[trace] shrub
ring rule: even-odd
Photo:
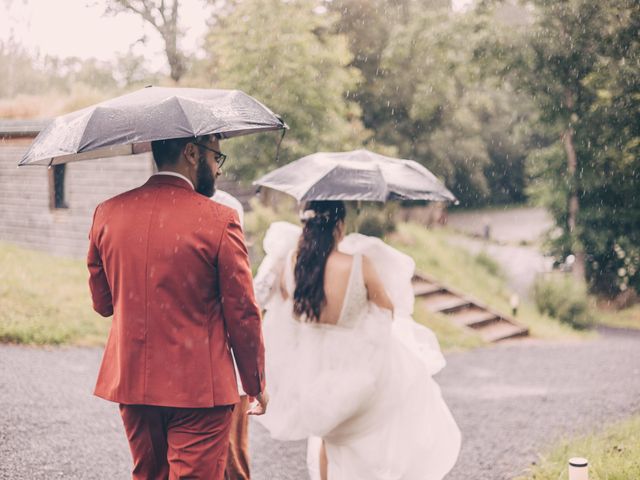
[[[396,231],[395,213],[397,208],[394,204],[380,205],[365,205],[361,211],[352,216],[353,220],[353,228],[357,230],[360,234],[381,238],[390,233]]]
[[[376,214],[364,214],[360,220],[358,228],[358,232],[365,235],[383,238],[389,231],[389,227],[385,219]]]
[[[562,274],[554,274],[538,278],[534,285],[534,299],[539,311],[578,329],[585,329],[594,325],[594,319],[590,311],[590,304],[585,284],[568,275]]]
[[[249,249],[250,256],[253,268],[256,269],[264,257],[264,252],[262,247],[265,234],[271,224],[277,221],[287,221],[295,224],[299,224],[298,214],[293,210],[284,209],[280,213],[268,206],[263,205],[259,199],[255,198],[250,201],[251,206],[251,210],[246,213],[244,221],[244,229],[245,235]]]

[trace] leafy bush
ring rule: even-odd
[[[298,225],[299,221],[297,214],[292,210],[282,209],[282,211],[278,211],[268,206],[263,205],[259,199],[255,198],[250,201],[251,206],[251,210],[246,213],[244,220],[244,229],[245,235],[249,249],[250,256],[253,268],[256,269],[264,257],[264,252],[262,246],[265,234],[271,224],[277,221],[287,221]]]
[[[561,274],[541,277],[534,283],[534,299],[539,311],[557,319],[578,329],[585,329],[593,326],[594,319],[590,311],[590,306],[586,284],[576,281],[572,276]]]
[[[361,211],[354,215],[350,215],[352,219],[353,225],[348,225],[348,230],[355,229],[360,234],[382,238],[389,233],[396,231],[396,225],[395,214],[397,209],[396,205],[390,203],[386,205],[366,205]],[[349,215],[347,221],[349,222]]]
[[[381,238],[383,237],[388,233],[395,231],[395,226],[394,222],[384,215],[378,213],[368,212],[370,213],[363,214],[360,220],[359,225],[358,232],[365,235],[378,237]]]

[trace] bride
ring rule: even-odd
[[[414,267],[412,259],[388,246],[378,239],[355,234],[345,237],[345,205],[338,201],[314,201],[308,203],[303,213],[304,229],[279,221],[270,227],[264,242],[266,255],[256,278],[256,292],[266,311],[264,322],[267,375],[271,398],[268,412],[257,420],[268,429],[272,437],[281,440],[308,439],[307,462],[311,478],[321,480],[441,480],[456,462],[460,446],[460,432],[432,376],[446,364],[432,331],[415,323],[411,317],[414,299],[411,283]]]

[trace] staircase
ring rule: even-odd
[[[452,322],[461,327],[474,329],[486,342],[494,342],[517,337],[523,337],[528,335],[528,328],[519,325],[516,321],[465,295],[441,284],[431,277],[422,273],[416,273],[412,280],[415,296],[421,299],[424,306],[432,312],[445,314]]]

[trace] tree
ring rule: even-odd
[[[640,194],[640,94],[640,12],[636,1],[613,0],[605,3],[597,13],[598,24],[604,32],[598,50],[598,61],[593,71],[585,80],[585,85],[593,94],[593,100],[586,114],[578,151],[589,158],[589,165],[582,174],[581,211],[581,240],[588,255],[586,269],[594,290],[608,294],[616,294],[631,288],[640,293]]]
[[[170,69],[170,76],[177,83],[186,71],[186,58],[179,48],[179,43],[184,34],[178,26],[179,8],[180,0],[173,0],[169,3],[164,0],[110,0],[107,11],[113,13],[127,12],[132,12],[138,15],[153,27],[161,36],[163,40],[165,48],[165,52]]]
[[[364,126],[376,130],[379,124],[385,123],[388,113],[385,103],[380,102],[380,92],[385,89],[386,78],[381,64],[384,51],[387,47],[393,31],[407,25],[415,11],[429,11],[441,9],[450,9],[451,0],[330,0],[325,3],[331,11],[340,16],[335,25],[336,32],[346,35],[353,58],[350,65],[358,69],[362,75],[362,80],[353,98],[361,106]]]
[[[556,138],[555,142],[532,155],[531,167],[536,176],[537,190],[542,190],[554,214],[558,228],[552,244],[555,253],[561,258],[572,252],[576,258],[574,271],[579,278],[587,278],[594,290],[613,295],[632,286],[640,290],[640,252],[637,247],[640,243],[640,201],[636,193],[640,185],[638,158],[640,139],[638,111],[640,94],[640,60],[637,33],[640,29],[640,13],[634,0],[609,0],[598,2],[584,0],[542,1],[535,2],[538,15],[533,30],[522,39],[520,62],[514,70],[520,85],[529,91],[541,113],[541,120]]]
[[[10,98],[20,93],[35,93],[42,89],[46,86],[46,79],[44,75],[34,67],[34,60],[30,54],[20,45],[10,38],[5,41],[0,40],[0,98]]]
[[[360,70],[362,79],[353,98],[361,105],[364,124],[375,129],[381,108],[376,101],[376,92],[379,88],[382,80],[380,66],[382,54],[388,43],[390,33],[395,25],[405,23],[407,16],[410,0],[339,0],[327,2],[328,8],[338,16],[334,27],[336,32],[346,36],[352,57],[350,65]]]
[[[137,54],[131,48],[127,53],[117,55],[115,70],[115,75],[119,83],[124,86],[139,85],[147,85],[157,83],[159,79],[159,74],[148,70],[146,66],[146,59],[143,55]]]
[[[359,78],[357,70],[348,66],[352,59],[345,37],[334,33],[333,28],[336,17],[320,8],[312,0],[298,0],[286,2],[281,0],[248,0],[241,3],[227,15],[219,18],[207,39],[208,63],[208,77],[214,86],[224,88],[238,88],[257,98],[282,116],[291,128],[282,146],[280,160],[284,163],[320,150],[339,151],[361,146],[366,134],[360,122],[360,109],[350,98]],[[272,133],[233,141],[236,161],[229,164],[242,179],[252,179],[274,166],[275,141]]]
[[[381,62],[381,77],[376,102],[379,107],[375,129],[377,139],[388,144],[397,145],[400,155],[418,160],[444,179],[446,184],[453,189],[464,206],[524,200],[524,163],[533,138],[530,127],[530,111],[527,101],[507,83],[503,84],[495,71],[494,59],[500,52],[494,37],[502,35],[506,27],[500,24],[490,12],[481,13],[453,14],[447,9],[421,10],[411,12],[410,21],[393,29]]]
[[[109,62],[101,61],[92,58],[82,59],[75,57],[60,58],[47,55],[43,57],[31,54],[11,39],[6,42],[0,41],[0,97],[10,98],[20,94],[40,94],[53,92],[62,93],[70,93],[73,88],[79,84],[83,84],[104,91],[115,90],[116,84],[113,74],[113,67]]]
[[[596,47],[601,40],[596,32],[581,34],[580,30],[593,20],[596,9],[594,2],[564,0],[559,2],[543,0],[538,3],[539,16],[534,27],[526,38],[529,48],[524,50],[529,56],[525,60],[524,74],[521,78],[523,86],[532,94],[541,109],[543,121],[557,129],[563,147],[566,160],[565,176],[567,183],[566,232],[575,260],[573,271],[578,279],[585,279],[585,255],[583,246],[579,240],[578,224],[580,181],[578,175],[579,163],[584,164],[586,159],[578,158],[575,141],[576,129],[593,99],[591,93],[584,85],[584,80],[592,71],[597,60]]]

